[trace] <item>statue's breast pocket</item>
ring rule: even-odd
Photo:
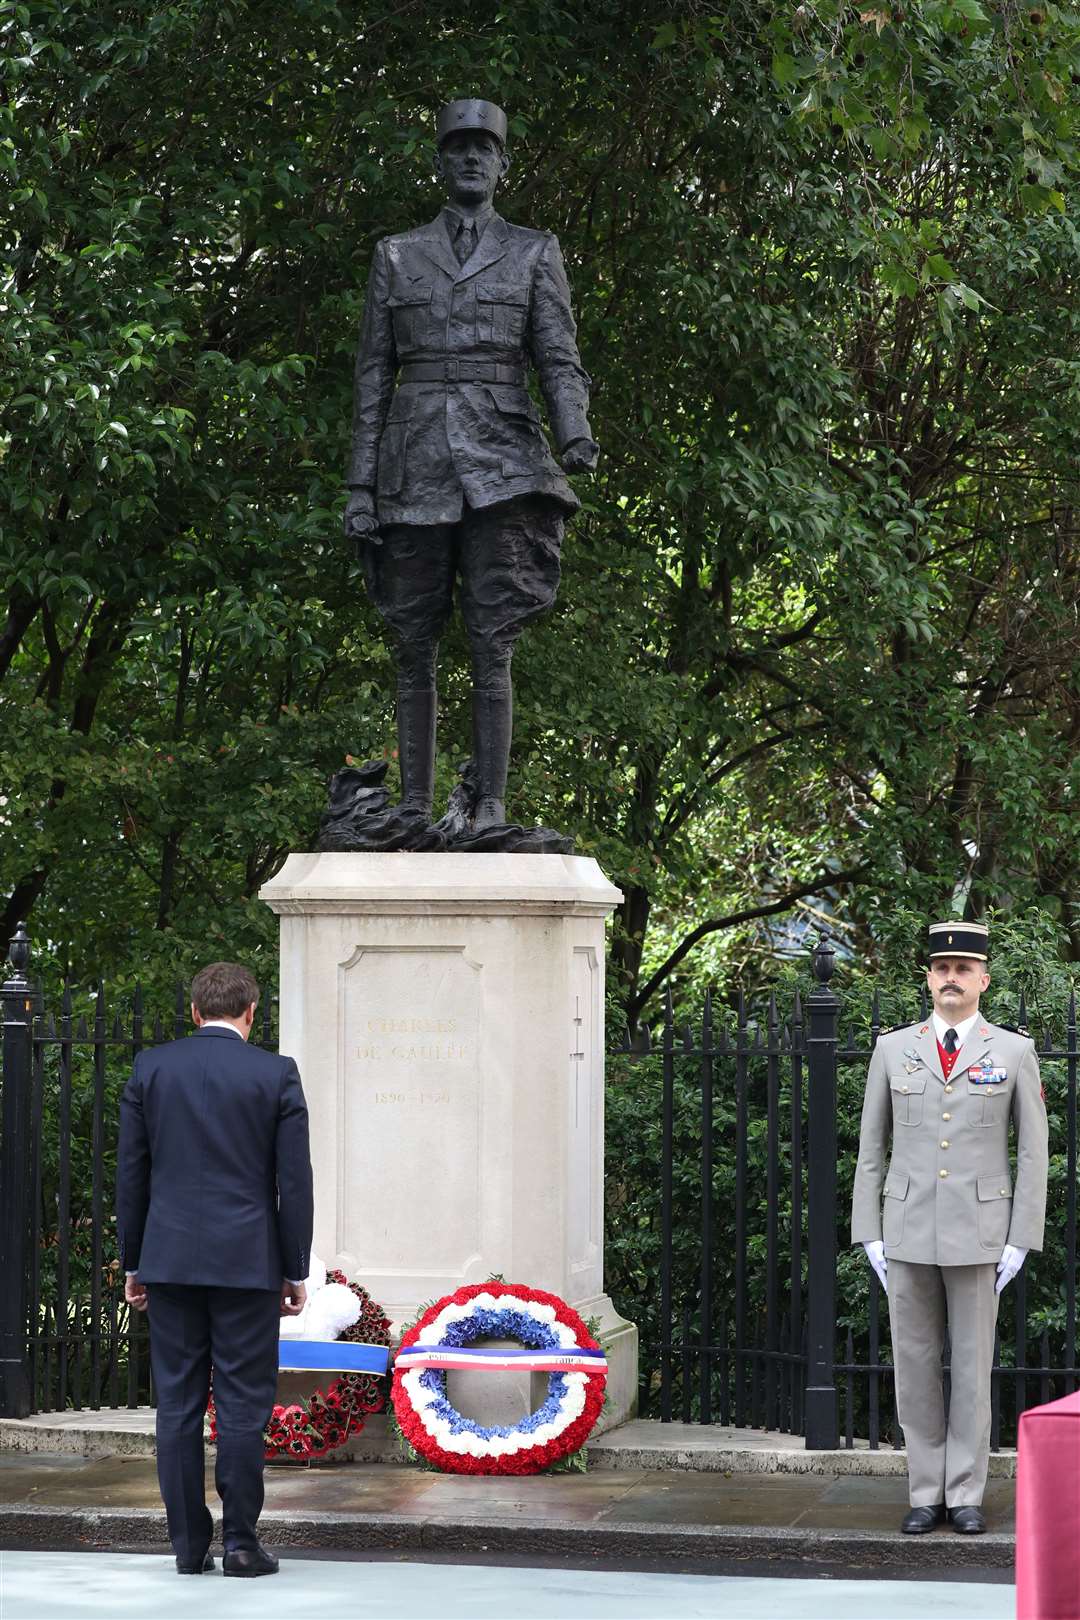
[[[418,287],[397,289],[388,296],[387,303],[391,313],[395,345],[399,355],[423,347],[427,336],[428,319],[431,297],[430,288]]]
[[[478,286],[476,290],[477,316],[477,337],[480,342],[500,347],[518,347],[523,339],[527,315],[529,291],[527,285],[502,282],[490,282]]]

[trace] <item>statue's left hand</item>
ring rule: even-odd
[[[354,540],[361,546],[364,540],[376,545],[381,544],[378,529],[374,492],[365,487],[353,487],[350,493],[344,517],[344,530],[347,538]]]
[[[562,467],[567,473],[592,472],[596,468],[600,447],[590,439],[577,439],[564,449],[561,458]]]

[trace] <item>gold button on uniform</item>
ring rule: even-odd
[[[951,1118],[951,1113],[945,1112],[941,1116],[943,1121],[949,1121]]]
[[[950,1144],[948,1140],[943,1139],[940,1143],[940,1147],[943,1149],[948,1149]]]
[[[939,1172],[939,1176],[946,1179],[949,1173],[948,1170],[943,1168]]]
[[[946,1094],[951,1094],[953,1090],[952,1085],[947,1085],[943,1088]]]
[[[999,1191],[999,1195],[1004,1197],[1008,1195],[1008,1188],[1000,1188]]]
[[[909,1094],[910,1088],[906,1085],[901,1088],[902,1094]]]

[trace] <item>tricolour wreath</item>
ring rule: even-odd
[[[302,1461],[323,1456],[363,1429],[368,1415],[382,1410],[385,1400],[385,1386],[376,1375],[364,1372],[344,1372],[305,1399],[275,1406],[265,1432],[266,1461],[288,1459]],[[390,1346],[392,1325],[382,1309],[359,1283],[349,1282],[341,1271],[331,1270],[326,1273],[326,1283],[346,1286],[360,1304],[357,1320],[337,1333],[338,1341],[365,1345]],[[211,1397],[208,1407],[210,1441],[217,1440],[215,1407]]]
[[[432,1305],[404,1335],[395,1362],[391,1395],[396,1419],[404,1438],[418,1454],[442,1470],[456,1473],[526,1475],[540,1472],[579,1450],[594,1427],[603,1405],[607,1371],[606,1357],[578,1314],[556,1295],[494,1280],[461,1288]],[[541,1406],[514,1426],[484,1426],[458,1412],[446,1397],[446,1370],[483,1368],[549,1372],[548,1396]],[[480,1339],[517,1339],[526,1348],[509,1350],[478,1345]]]

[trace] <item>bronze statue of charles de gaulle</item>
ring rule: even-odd
[[[564,474],[593,470],[598,454],[587,419],[589,379],[581,364],[562,254],[554,234],[509,224],[494,211],[493,194],[509,168],[504,111],[484,100],[458,100],[438,113],[435,165],[449,201],[429,225],[380,240],[373,256],[356,366],[346,534],[359,542],[369,590],[392,635],[397,669],[397,721],[402,798],[390,807],[378,765],[338,774],[320,838],[323,848],[567,848],[568,841],[543,830],[507,826],[504,804],[512,726],[511,658],[522,628],[550,608],[557,592],[564,521],[580,505]],[[439,641],[452,611],[455,584],[469,642],[472,668],[472,763],[446,817],[432,826],[437,707],[436,672]],[[529,366],[534,366],[562,467],[553,456],[526,385]]]

